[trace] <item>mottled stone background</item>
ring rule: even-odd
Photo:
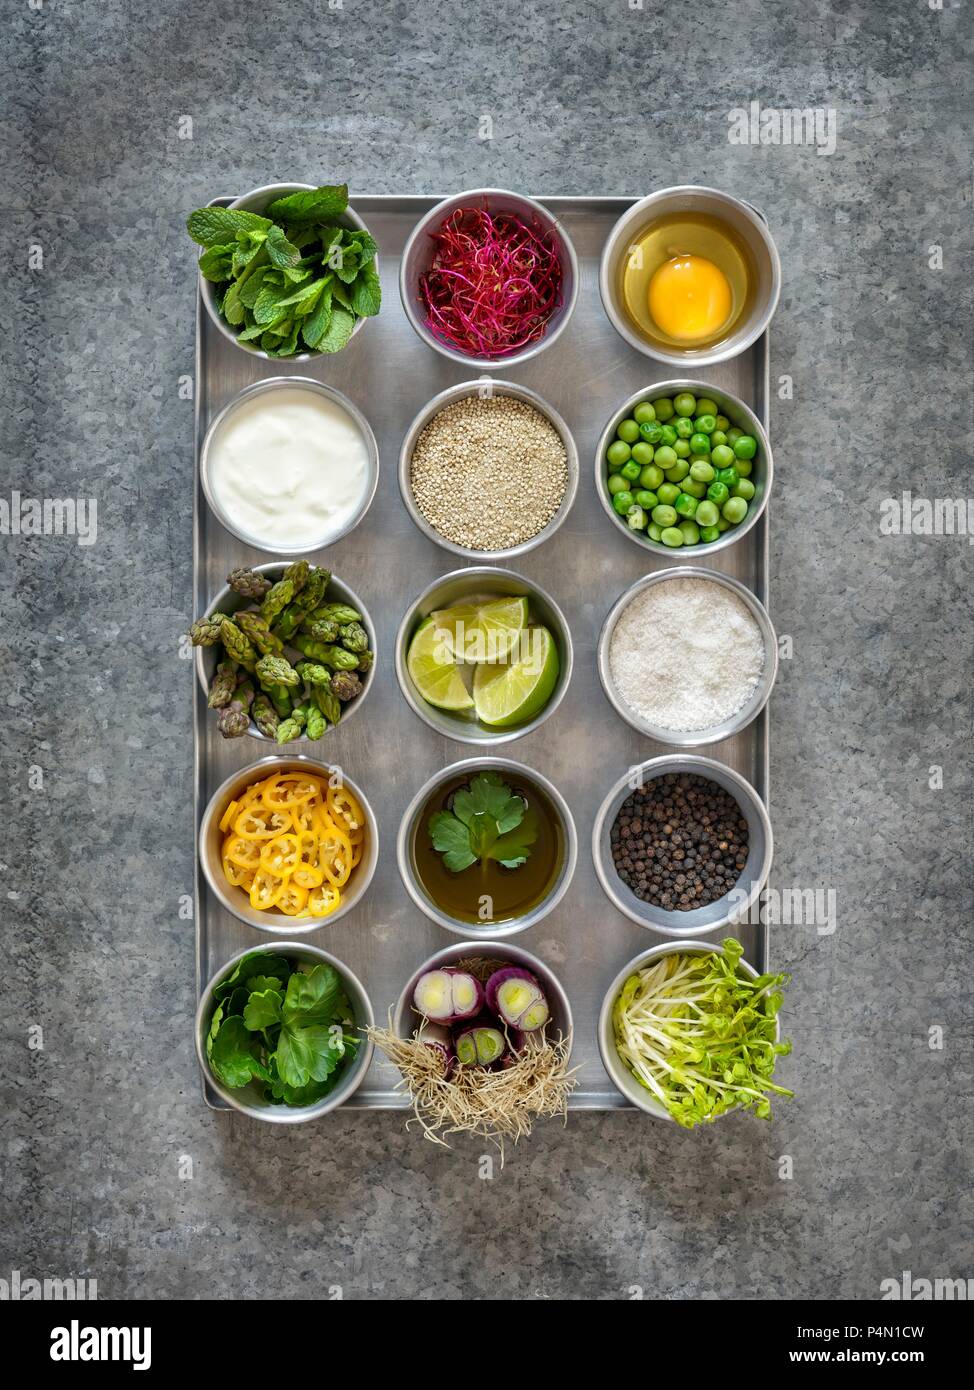
[[[881,537],[878,504],[887,495],[964,496],[971,491],[970,5],[907,0],[696,0],[574,0],[413,3],[189,0],[16,0],[7,17],[1,201],[5,258],[2,494],[99,497],[99,543],[2,537],[3,1030],[1,1272],[96,1276],[103,1297],[320,1297],[335,1283],[360,1298],[624,1298],[631,1284],[662,1297],[875,1297],[884,1276],[971,1275],[971,548],[964,538]],[[774,331],[773,377],[793,375],[794,400],[774,402],[773,614],[796,648],[773,700],[773,801],[779,882],[836,887],[839,930],[779,929],[774,961],[794,971],[787,1023],[797,1048],[782,1070],[799,1094],[767,1127],[741,1118],[689,1135],[630,1114],[584,1115],[540,1131],[491,1182],[477,1180],[477,1147],[434,1150],[389,1114],[340,1114],[290,1133],[210,1113],[202,1106],[190,1024],[195,1002],[191,935],[176,906],[192,885],[191,664],[176,657],[191,605],[192,405],[178,397],[179,376],[193,372],[194,255],[182,228],[186,212],[215,194],[340,170],[357,191],[437,192],[491,182],[543,193],[638,193],[685,180],[730,188],[765,208],[782,253],[785,287]],[[727,111],[754,98],[776,107],[834,106],[840,123],[837,152],[728,144]],[[44,1027],[44,1051],[27,1050],[29,1025]],[[27,270],[31,244],[44,247],[44,270]],[[178,1156],[192,1155],[195,1177],[179,1181]],[[493,117],[493,141],[477,140],[481,114]],[[778,1178],[780,1155],[793,1156],[794,1179]]]

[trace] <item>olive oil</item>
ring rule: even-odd
[[[415,873],[424,892],[442,912],[464,922],[499,925],[523,917],[546,899],[560,874],[565,855],[565,839],[561,821],[549,799],[536,785],[505,773],[504,780],[513,795],[521,799],[536,833],[525,862],[511,869],[490,858],[482,859],[457,873],[446,868],[443,854],[435,849],[428,824],[436,812],[452,810],[454,794],[471,786],[468,778],[453,779],[439,787],[426,802],[416,820],[411,851]]]
[[[620,299],[633,326],[649,342],[670,351],[696,351],[713,347],[728,337],[750,306],[757,278],[752,256],[745,242],[729,224],[711,215],[699,213],[677,213],[653,222],[632,240],[618,270]]]

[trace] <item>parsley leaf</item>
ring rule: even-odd
[[[451,811],[438,811],[431,816],[428,827],[434,849],[443,854],[445,867],[452,872],[461,872],[479,860],[492,859],[509,868],[516,868],[525,862],[538,835],[537,817],[521,797],[515,794],[498,773],[489,771],[477,775],[468,786],[455,792]]]

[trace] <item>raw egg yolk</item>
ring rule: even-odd
[[[661,332],[672,338],[695,342],[715,337],[727,321],[731,311],[732,295],[727,278],[713,262],[701,256],[687,254],[673,257],[662,264],[651,277],[648,294],[648,306],[651,317]]]

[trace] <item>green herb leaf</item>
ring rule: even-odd
[[[341,1028],[321,1023],[302,1027],[286,1024],[281,1028],[275,1052],[276,1063],[281,1080],[288,1086],[303,1087],[314,1081],[322,1082],[332,1074],[344,1056],[344,1047]]]
[[[356,314],[363,317],[378,315],[381,305],[381,288],[378,274],[374,265],[368,264],[358,275],[352,287],[352,308]]]
[[[187,219],[187,230],[194,241],[207,248],[229,243],[235,239],[238,232],[248,232],[262,229],[266,231],[272,224],[269,219],[250,212],[219,207],[206,207],[192,212]]]
[[[234,1089],[247,1085],[253,1077],[267,1079],[268,1073],[259,1056],[260,1040],[247,1030],[243,1018],[235,1016],[224,1021],[213,1039],[210,1055],[210,1062],[215,1074],[229,1087]]]
[[[264,1031],[281,1022],[283,999],[283,995],[276,989],[268,989],[261,991],[252,991],[243,1012],[243,1018],[246,1028],[251,1031]]]
[[[204,278],[213,282],[217,283],[230,278],[234,255],[237,249],[236,242],[224,245],[217,245],[205,250],[199,259],[199,269]]]
[[[310,349],[316,349],[328,327],[331,317],[334,280],[329,275],[322,283],[322,291],[312,313],[307,317],[302,328],[302,336],[305,343]]]
[[[495,821],[497,834],[503,834],[519,825],[524,813],[525,805],[522,799],[514,795],[499,773],[488,771],[479,774],[473,778],[468,789],[461,788],[453,797],[453,813],[468,827],[476,816],[486,816]]]
[[[516,828],[498,837],[488,850],[488,856],[508,868],[516,868],[525,862],[530,853],[530,848],[535,843],[538,833],[537,818],[533,808],[529,808],[525,813],[522,821]]]
[[[300,249],[294,246],[287,238],[282,228],[273,224],[267,231],[266,242],[268,253],[273,264],[278,267],[283,268],[296,266],[301,259]]]
[[[292,967],[284,957],[267,952],[256,951],[249,954],[240,961],[232,974],[214,989],[214,999],[221,1001],[233,993],[234,989],[245,984],[252,979],[270,976],[274,976],[283,983],[288,980],[292,972]]]
[[[348,184],[333,186],[325,185],[313,190],[304,190],[276,199],[266,210],[272,218],[296,225],[331,221],[343,214],[348,206]]]
[[[286,1024],[332,1023],[341,1016],[348,1017],[348,1004],[338,974],[330,965],[323,963],[306,972],[299,971],[290,976],[283,1007],[283,1019]]]
[[[340,305],[333,305],[329,323],[318,343],[318,350],[325,353],[334,353],[340,351],[346,345],[350,338],[355,325],[355,316]]]
[[[496,772],[484,772],[473,778],[468,788],[461,788],[453,796],[452,810],[435,812],[428,825],[434,849],[443,854],[445,867],[452,872],[460,872],[479,860],[492,859],[509,868],[515,868],[525,862],[537,837],[537,818]]]
[[[471,850],[469,830],[455,815],[445,811],[433,813],[429,823],[429,829],[434,849],[443,854],[445,867],[451,872],[457,873],[477,862],[478,856]]]

